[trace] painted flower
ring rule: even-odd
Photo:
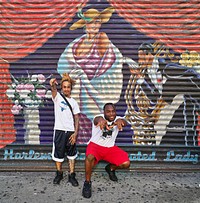
[[[20,105],[16,105],[16,104],[12,107],[11,112],[16,115],[20,113],[21,109],[22,109],[24,108]]]
[[[34,74],[32,75],[28,75],[28,77],[14,78],[14,76],[12,76],[13,82],[10,86],[10,87],[6,92],[8,97],[13,100],[14,105],[11,110],[13,114],[19,114],[24,107],[38,108],[44,104],[45,99],[49,98],[49,93],[47,89],[43,84],[46,80],[45,76],[42,74]]]
[[[52,98],[52,94],[50,90],[49,89],[46,93],[46,98],[51,99]]]
[[[24,85],[24,89],[32,91],[34,90],[34,85],[29,83]]]
[[[46,90],[44,89],[38,89],[36,90],[37,94],[37,97],[42,98],[44,98],[46,95]]]
[[[180,56],[181,59],[179,61],[180,64],[184,66],[190,67],[190,68],[194,66],[200,65],[200,56],[198,52],[194,51],[187,51],[183,53]]]
[[[37,75],[32,75],[31,78],[32,83],[33,82],[37,81]]]
[[[20,92],[24,90],[24,84],[22,83],[23,84],[18,84],[16,87],[16,91],[19,92]]]
[[[45,78],[43,74],[38,74],[38,80],[40,84],[41,82],[41,84],[45,82],[46,79]]]
[[[28,97],[28,94],[32,91],[24,89],[20,91],[19,94],[20,98],[24,99]]]
[[[13,89],[7,89],[6,93],[9,98],[14,98],[15,97],[14,92],[15,94],[15,90]]]

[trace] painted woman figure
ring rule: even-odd
[[[82,9],[79,8],[78,15],[81,19],[74,23],[70,28],[71,31],[83,27],[86,33],[70,43],[62,54],[58,62],[58,73],[62,74],[65,72],[69,73],[71,77],[78,81],[74,88],[73,95],[80,103],[81,113],[87,117],[90,120],[97,114],[101,112],[104,104],[108,102],[117,103],[120,98],[123,80],[122,70],[123,60],[122,54],[120,52],[112,43],[109,39],[106,33],[99,31],[102,24],[108,22],[114,10],[111,6],[100,12],[95,9],[88,9],[86,12],[82,13]]]

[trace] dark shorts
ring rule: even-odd
[[[92,154],[95,158],[95,165],[101,160],[103,160],[115,165],[118,166],[124,163],[125,162],[129,161],[128,153],[124,151],[117,146],[110,147],[106,147],[100,146],[92,142],[90,142],[87,147],[86,152],[86,156],[89,156],[87,155]]]
[[[75,132],[67,131],[55,130],[54,132],[53,143],[52,154],[52,158],[54,161],[63,162],[64,160],[65,155],[67,155],[67,158],[70,159],[75,159],[77,156],[77,151],[76,144],[72,145],[69,142],[69,137]]]

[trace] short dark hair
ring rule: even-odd
[[[103,108],[104,112],[105,110],[105,108],[110,105],[111,106],[116,110],[116,108],[114,104],[112,103],[106,103]]]

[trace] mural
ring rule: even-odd
[[[122,73],[123,61],[123,56],[119,50],[110,40],[105,32],[100,32],[101,24],[108,22],[115,8],[109,7],[100,12],[97,9],[91,8],[82,13],[82,5],[80,5],[77,15],[81,18],[71,25],[69,29],[74,30],[80,28],[84,29],[85,34],[77,38],[68,45],[59,59],[57,72],[62,75],[64,72],[68,72],[72,78],[76,79],[76,84],[74,88],[75,95],[73,97],[78,99],[81,109],[82,117],[80,125],[80,130],[79,137],[83,138],[85,133],[89,137],[91,134],[90,129],[87,134],[82,124],[82,119],[91,121],[95,115],[100,114],[103,107],[106,102],[110,102],[117,103],[119,100],[122,87],[123,77]],[[88,125],[89,129],[92,128]]]
[[[167,47],[158,43],[142,43],[138,49],[138,64],[136,63],[130,68],[131,76],[127,88],[125,96],[128,109],[127,107],[126,117],[132,127],[134,132],[133,139],[134,144],[152,145],[167,144],[181,144],[194,146],[198,146],[198,135],[197,133],[199,105],[200,76],[197,71],[199,71],[198,66],[196,66],[192,69],[195,64],[199,65],[199,56],[197,52],[193,52],[197,60],[193,57],[189,57],[189,63],[183,59],[184,53],[179,57],[170,52]],[[173,119],[177,110],[179,114],[178,122],[174,124]]]
[[[200,44],[199,1],[180,1],[170,2],[165,0],[157,1],[152,1],[148,4],[143,1],[86,0],[72,1],[30,1],[18,0],[14,2],[3,1],[0,5],[0,16],[1,20],[0,37],[1,46],[0,50],[0,149],[9,144],[51,144],[53,132],[53,107],[49,92],[49,80],[53,74],[59,81],[63,72],[68,72],[77,82],[72,95],[79,103],[81,110],[80,126],[78,144],[85,144],[89,139],[91,132],[91,122],[94,115],[100,113],[104,104],[109,101],[116,104],[119,115],[124,116],[130,125],[119,135],[117,142],[126,146],[140,145],[148,147],[156,145],[171,146],[191,146],[195,147],[200,145],[199,133],[200,77]]]
[[[45,85],[43,85],[46,79],[43,74],[34,75],[30,75],[28,74],[27,78],[23,77],[17,79],[11,75],[13,82],[9,87],[6,92],[8,98],[12,99],[13,104],[14,104],[11,109],[11,112],[15,115],[17,115],[22,114],[24,119],[24,125],[23,127],[25,130],[24,138],[25,144],[40,144],[40,130],[39,125],[40,121],[39,108],[40,106],[44,106],[45,99],[47,98],[51,98],[51,91],[46,88]]]

